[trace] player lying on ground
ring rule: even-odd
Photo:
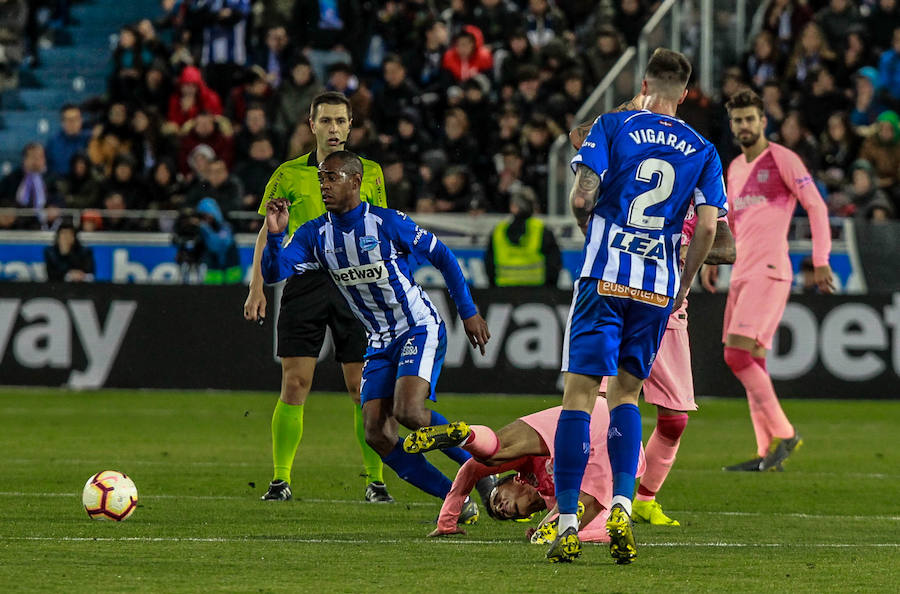
[[[451,481],[421,455],[404,453],[397,429],[398,422],[411,429],[448,422],[441,415],[425,407],[425,400],[435,400],[435,388],[446,349],[445,326],[424,290],[414,282],[408,260],[409,255],[431,263],[442,273],[470,341],[483,354],[489,335],[486,323],[478,313],[455,257],[442,242],[398,211],[377,207],[359,201],[363,167],[358,157],[349,151],[336,151],[319,165],[319,178],[326,214],[300,226],[287,245],[283,246],[289,214],[285,201],[275,200],[268,202],[266,221],[269,233],[261,264],[264,279],[268,284],[311,270],[326,269],[356,316],[366,328],[368,337],[361,387],[361,395],[366,441],[402,479],[443,500],[451,488]],[[461,465],[472,456],[458,448],[446,453]],[[494,483],[488,478],[479,485],[479,493],[486,499]],[[477,506],[471,501],[468,510],[477,518]]]
[[[683,305],[669,316],[661,343],[649,376],[643,386],[644,401],[657,406],[657,425],[646,444],[646,470],[641,479],[632,510],[632,517],[635,521],[661,525],[679,526],[678,522],[668,517],[656,500],[656,494],[661,488],[674,462],[688,419],[688,411],[697,410],[694,397],[688,330],[687,298]],[[735,258],[734,240],[726,219],[720,219],[717,224],[715,239],[705,261],[706,264],[731,264]],[[696,225],[694,208],[690,207],[682,229],[681,248],[681,266]],[[578,150],[587,134],[583,125],[572,130],[569,135],[574,147]],[[618,108],[620,110],[631,109],[642,100],[640,96]],[[604,378],[600,390],[605,395],[609,378]]]
[[[449,447],[462,447],[474,456],[460,468],[441,510],[437,527],[429,536],[465,534],[465,530],[458,528],[457,523],[466,496],[478,480],[485,476],[515,470],[517,474],[506,477],[493,489],[488,505],[488,513],[499,520],[525,518],[543,509],[551,510],[532,537],[532,543],[549,545],[556,537],[556,500],[552,474],[554,454],[554,435],[561,408],[557,406],[519,418],[496,432],[483,425],[468,426],[465,422],[421,428],[410,434],[404,441],[404,449],[409,452],[422,452]],[[583,506],[579,536],[584,541],[609,541],[604,526],[612,493],[612,476],[606,448],[609,415],[605,402],[597,399],[590,423],[590,452],[579,499]]]

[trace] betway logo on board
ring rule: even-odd
[[[101,324],[93,301],[74,299],[63,301],[50,298],[35,298],[25,301],[14,299],[0,299],[0,363],[5,359],[8,347],[12,347],[11,355],[18,364],[27,368],[72,369],[66,384],[70,387],[91,389],[102,387],[109,375],[137,307],[137,301],[112,301],[105,320]],[[79,341],[88,362],[84,370],[73,370],[73,337]],[[25,323],[16,329],[19,318]]]

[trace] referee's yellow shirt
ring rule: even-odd
[[[318,179],[318,163],[316,151],[307,154],[281,164],[272,175],[265,189],[258,213],[265,216],[267,201],[274,199],[286,198],[290,202],[289,215],[288,234],[291,235],[304,223],[325,214],[326,210],[323,203]],[[361,199],[379,207],[387,207],[384,177],[380,164],[362,157],[363,173],[361,192]]]

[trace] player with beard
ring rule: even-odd
[[[742,154],[733,160],[727,170],[728,215],[736,245],[736,259],[731,276],[723,327],[724,360],[746,391],[757,444],[756,456],[745,462],[726,467],[727,471],[753,471],[782,470],[783,463],[802,443],[802,439],[781,408],[766,366],[765,357],[785,308],[792,285],[793,271],[789,257],[787,235],[798,201],[808,214],[812,235],[815,282],[820,292],[832,293],[834,289],[833,274],[829,264],[831,239],[826,206],[808,171],[796,153],[766,139],[763,133],[767,124],[762,101],[753,91],[743,91],[734,95],[726,105],[732,132],[741,145]],[[708,266],[702,273],[703,285],[713,291],[718,268]]]

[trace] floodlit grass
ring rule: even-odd
[[[386,469],[386,482],[398,503],[380,506],[362,503],[361,459],[353,435],[348,397],[313,393],[307,405],[304,435],[292,476],[295,500],[284,504],[258,501],[270,478],[270,419],[276,396],[267,394],[2,390],[0,402],[0,591],[15,591],[239,591],[348,592],[385,591],[591,592],[688,591],[896,591],[900,580],[900,460],[897,444],[900,402],[846,401],[787,401],[784,408],[807,440],[783,473],[725,474],[720,467],[750,457],[754,444],[745,401],[701,398],[701,410],[692,415],[675,468],[659,497],[667,513],[681,521],[682,528],[636,527],[640,556],[632,566],[615,566],[604,547],[590,545],[575,564],[555,567],[544,562],[544,550],[523,540],[527,524],[497,522],[484,515],[465,537],[426,539],[440,502],[408,486]],[[125,523],[91,521],[80,506],[80,490],[92,473],[107,469],[121,470],[136,480],[141,505]],[[551,397],[442,396],[437,408],[447,416],[499,427],[524,414],[559,403]],[[430,458],[452,477],[454,464],[438,453]],[[645,439],[651,430],[653,411],[645,407]]]

